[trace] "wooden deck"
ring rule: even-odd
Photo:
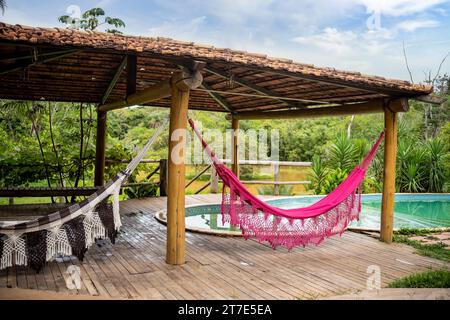
[[[172,266],[165,263],[166,228],[154,219],[153,213],[166,207],[166,198],[153,198],[148,199],[124,201],[121,205],[124,226],[115,246],[105,241],[91,248],[82,263],[74,258],[48,264],[39,274],[26,267],[17,267],[0,271],[0,288],[20,288],[113,298],[146,299],[311,299],[350,293],[366,289],[368,266],[380,266],[382,286],[395,279],[420,271],[448,267],[447,263],[417,255],[411,247],[398,244],[388,245],[363,234],[347,232],[341,237],[330,238],[318,247],[297,248],[290,252],[284,249],[274,250],[253,240],[246,241],[241,238],[230,238],[191,233],[186,234],[187,263],[182,266]],[[79,290],[69,290],[66,285],[67,267],[73,264],[79,266],[81,271],[82,285]],[[219,195],[198,195],[187,197],[186,204],[219,202]],[[8,289],[0,289],[0,297],[7,298]]]

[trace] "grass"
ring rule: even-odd
[[[394,242],[407,244],[415,248],[418,252],[421,255],[430,257],[445,261],[450,261],[450,250],[447,245],[443,243],[431,244],[424,244],[419,241],[410,239],[405,235],[394,234],[394,239],[393,237]]]
[[[387,286],[390,288],[450,288],[450,272],[446,270],[440,270],[436,271],[429,271],[421,273],[414,274],[404,278],[399,279],[394,281]]]
[[[420,229],[410,228],[402,228],[398,230],[393,231],[395,235],[412,236],[426,236],[432,233],[437,233],[446,232],[450,231],[450,228],[438,228],[430,229],[424,228]]]

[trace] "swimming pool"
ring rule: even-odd
[[[394,228],[425,228],[450,227],[450,194],[396,194],[395,198],[394,219]],[[220,204],[215,204],[211,205],[199,205],[191,206],[186,208],[186,226],[187,230],[202,231],[215,234],[236,235],[240,235],[240,231],[232,227],[228,224],[223,225],[220,213]],[[349,227],[380,230],[381,194],[362,195],[362,209],[359,221],[353,221]],[[271,200],[267,200],[271,205],[282,208],[292,208],[306,206],[319,200],[322,196],[297,196]],[[157,220],[164,221],[165,217],[160,215]]]

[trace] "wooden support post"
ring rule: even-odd
[[[136,89],[137,69],[137,56],[130,53],[127,57],[127,80],[126,95],[127,97],[135,93],[136,93]]]
[[[213,195],[214,194],[218,193],[218,176],[217,174],[214,166],[211,166],[211,177],[210,181],[211,181],[210,187],[210,191]]]
[[[97,110],[97,123],[96,146],[95,170],[94,185],[97,186],[103,186],[104,182],[105,160],[106,136],[106,131],[107,113],[102,111]]]
[[[382,200],[381,219],[380,240],[387,243],[391,243],[393,235],[394,202],[396,177],[396,165],[397,143],[397,112],[392,112],[390,108],[385,108],[385,134],[384,157],[384,176]]]
[[[279,175],[280,167],[278,163],[276,164],[274,164],[274,182],[278,182],[279,180]],[[274,195],[278,196],[280,193],[280,187],[278,183],[274,184]]]
[[[159,171],[160,175],[160,196],[167,196],[167,180],[168,176],[167,159],[160,159]]]
[[[232,120],[232,170],[235,175],[239,178],[239,120],[233,117]]]
[[[185,264],[185,165],[187,116],[190,90],[201,85],[203,79],[200,72],[197,71],[194,75],[190,74],[190,77],[186,77],[190,72],[185,70],[181,73],[173,76],[171,80],[171,103],[170,116],[169,139],[168,169],[167,220],[167,239],[166,262],[173,265]]]

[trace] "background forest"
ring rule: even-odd
[[[94,168],[96,120],[95,106],[90,104],[14,101],[0,101],[0,187],[25,186],[92,186]],[[326,118],[311,120],[291,120],[241,121],[241,129],[277,129],[280,134],[280,160],[293,161],[313,161],[313,166],[307,173],[312,183],[309,187],[311,193],[326,194],[345,178],[348,173],[358,162],[378,136],[384,125],[382,114]],[[410,112],[399,115],[399,129],[397,175],[397,192],[450,192],[450,103],[439,106],[410,101]],[[107,160],[128,160],[152,135],[161,119],[169,112],[166,108],[136,107],[108,113]],[[195,120],[203,122],[203,128],[215,128],[224,132],[230,128],[230,121],[225,120],[225,114],[191,111]],[[383,150],[379,151],[365,181],[364,192],[379,192],[381,188]],[[154,159],[167,158],[167,127],[147,156]],[[449,96],[449,77],[442,77],[439,83],[440,95]],[[109,161],[107,169],[108,178],[116,173],[122,165]],[[152,171],[152,164],[141,164],[139,173]],[[252,178],[253,174],[250,168],[242,171],[243,178]],[[139,177],[135,175],[131,178],[137,182]]]

